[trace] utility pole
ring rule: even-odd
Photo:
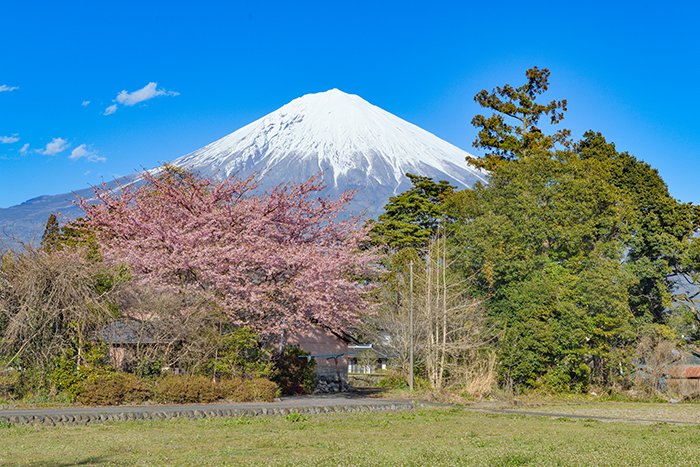
[[[414,305],[414,298],[413,281],[414,277],[413,268],[413,261],[411,260],[409,264],[409,337],[409,386],[410,392],[414,392],[414,325],[413,321]]]

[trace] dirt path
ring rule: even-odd
[[[615,402],[593,402],[595,403],[572,404],[555,404],[536,407],[510,408],[473,405],[467,410],[496,414],[536,416],[541,417],[579,419],[588,419],[609,422],[626,422],[650,424],[661,423],[692,425],[700,425],[700,405],[694,404],[625,403]]]

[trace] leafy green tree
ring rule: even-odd
[[[545,386],[557,390],[583,390],[590,381],[608,381],[611,367],[619,363],[619,354],[629,346],[632,315],[628,303],[629,270],[621,260],[630,235],[628,222],[632,212],[624,193],[606,179],[604,165],[598,160],[583,160],[573,153],[558,153],[557,157],[541,154],[503,164],[492,173],[489,186],[478,186],[470,195],[451,198],[447,208],[454,219],[455,241],[452,246],[461,260],[464,276],[473,277],[475,292],[487,297],[491,317],[503,333],[499,354],[503,380],[521,387]]]
[[[597,160],[604,166],[608,180],[625,194],[633,210],[629,223],[632,234],[627,244],[628,250],[625,259],[631,266],[637,279],[631,286],[631,304],[635,314],[657,322],[663,322],[667,316],[666,310],[672,307],[674,282],[680,279],[692,282],[700,264],[692,259],[697,240],[693,238],[693,232],[700,227],[697,216],[697,206],[677,201],[669,193],[668,188],[656,169],[625,152],[620,152],[599,133],[588,131],[576,146],[576,152],[584,160]]]
[[[498,345],[502,380],[518,387],[543,387],[557,391],[585,390],[591,383],[606,384],[625,376],[619,370],[629,368],[627,359],[635,334],[630,292],[634,283],[632,266],[623,260],[635,235],[636,205],[630,193],[614,177],[610,158],[588,156],[570,147],[568,130],[559,130],[549,136],[539,122],[547,116],[551,127],[561,122],[567,101],[557,101],[541,104],[536,99],[549,88],[549,71],[535,68],[527,71],[528,83],[517,88],[509,85],[497,88],[491,93],[482,90],[475,98],[481,105],[497,112],[491,117],[476,116],[473,123],[481,129],[475,145],[489,152],[482,166],[491,169],[489,185],[476,187],[471,193],[459,193],[449,198],[445,208],[454,221],[454,247],[466,277],[474,277],[474,292],[485,297],[492,321],[502,330]]]
[[[455,188],[446,181],[435,182],[430,178],[409,173],[405,175],[411,180],[413,186],[399,195],[391,198],[369,233],[372,244],[383,247],[386,251],[395,251],[405,248],[424,249],[432,235],[436,232],[444,217],[443,202],[448,196],[454,192]]]
[[[554,126],[561,122],[567,109],[567,100],[554,100],[543,104],[538,102],[537,98],[549,89],[550,70],[534,67],[526,71],[527,82],[517,87],[507,85],[497,87],[491,91],[483,90],[476,94],[474,100],[483,107],[495,111],[491,116],[476,115],[471,122],[479,131],[474,142],[475,147],[488,150],[485,158],[469,158],[470,163],[491,170],[501,161],[515,160],[535,152],[552,150],[557,144],[567,146],[570,133],[568,129],[561,129],[550,135],[546,134],[541,127],[540,120],[548,117],[550,125]]]

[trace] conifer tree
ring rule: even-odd
[[[477,115],[472,119],[472,125],[479,130],[473,145],[477,148],[482,148],[488,151],[484,158],[468,157],[469,163],[492,171],[499,162],[518,159],[534,152],[551,150],[557,145],[568,145],[570,130],[562,129],[548,135],[541,127],[540,121],[544,118],[549,118],[549,123],[553,126],[561,122],[567,109],[567,100],[554,100],[544,104],[537,102],[537,97],[548,91],[550,71],[545,68],[534,67],[526,71],[527,82],[517,87],[508,84],[497,87],[491,91],[483,90],[476,94],[474,100],[483,107],[495,111],[491,116]]]
[[[59,240],[60,234],[60,227],[56,215],[52,213],[47,220],[45,228],[42,236],[41,245],[42,249],[50,250],[54,249],[57,245]]]
[[[444,216],[443,201],[456,189],[446,181],[435,182],[431,178],[407,173],[406,175],[411,181],[413,186],[401,194],[390,199],[370,232],[370,237],[373,243],[390,251],[395,251],[404,248],[424,249],[435,232]]]

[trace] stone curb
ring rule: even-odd
[[[151,421],[178,418],[194,419],[224,417],[231,418],[265,416],[284,416],[291,413],[310,414],[341,413],[413,410],[416,406],[411,402],[401,403],[391,402],[393,403],[381,404],[353,405],[293,407],[266,407],[251,409],[244,408],[238,409],[217,409],[209,407],[202,410],[182,410],[152,411],[146,412],[135,410],[126,410],[122,412],[108,413],[80,413],[60,415],[48,415],[44,416],[30,415],[0,416],[0,424],[45,426],[68,425],[83,425],[122,421]]]

